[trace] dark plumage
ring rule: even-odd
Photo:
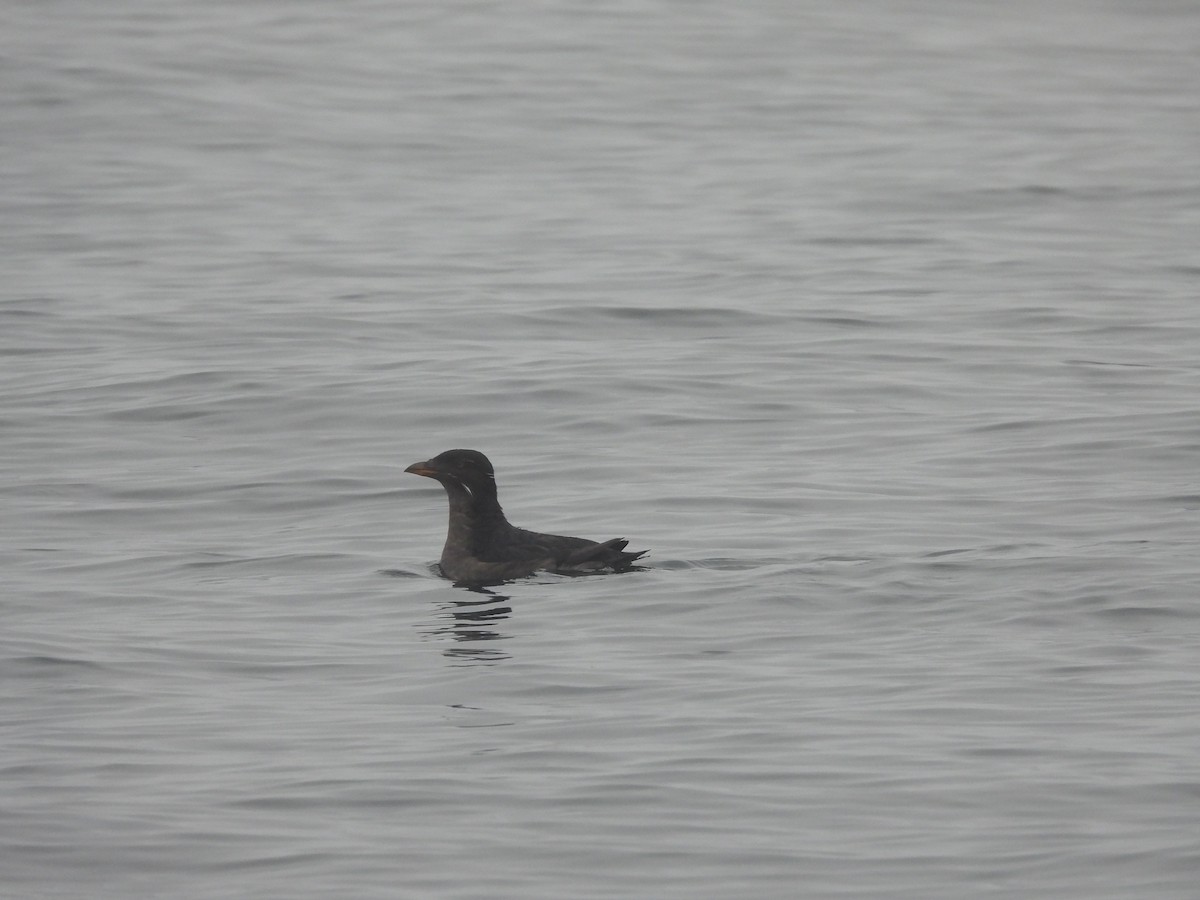
[[[443,575],[457,582],[474,583],[493,583],[526,576],[541,570],[572,574],[627,570],[647,551],[633,552],[624,550],[628,542],[622,538],[599,542],[579,538],[538,533],[515,527],[508,522],[498,502],[493,467],[485,455],[475,450],[457,449],[444,452],[429,460],[408,466],[404,471],[438,480],[449,496],[449,527],[440,562]]]

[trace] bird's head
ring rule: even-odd
[[[488,458],[482,452],[466,449],[455,449],[446,451],[426,461],[415,463],[405,468],[406,472],[432,478],[445,484],[456,483],[465,487],[474,493],[481,487],[492,485],[494,491],[494,470]]]

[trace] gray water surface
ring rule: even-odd
[[[1200,52],[1200,10],[1173,2],[538,3],[55,2],[10,3],[1,17],[0,370],[0,895],[16,898],[964,898],[1194,898],[1200,872]],[[432,570],[445,532],[445,495],[402,468],[450,447],[477,447],[495,462],[503,504],[517,525],[649,547],[648,570],[611,577],[538,576],[481,593],[453,587]]]

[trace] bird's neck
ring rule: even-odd
[[[448,481],[444,483],[449,499],[449,516],[447,538],[442,558],[464,553],[473,555],[476,550],[478,532],[491,532],[498,528],[510,527],[499,504],[494,483],[475,486],[470,489],[459,483]]]

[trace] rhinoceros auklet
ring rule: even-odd
[[[493,583],[526,576],[541,570],[572,574],[626,571],[647,551],[625,551],[628,542],[622,538],[599,542],[573,537],[538,533],[515,527],[508,522],[498,502],[493,466],[485,455],[475,450],[453,449],[423,462],[411,464],[404,471],[438,480],[449,496],[449,523],[447,537],[440,560],[441,571],[447,578],[464,583]]]

